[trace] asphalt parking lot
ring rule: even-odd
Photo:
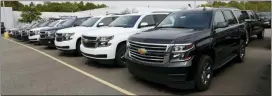
[[[1,79],[1,91],[2,95],[127,95],[131,94],[142,95],[263,95],[270,95],[271,75],[271,38],[271,30],[266,30],[264,40],[259,40],[254,37],[251,38],[252,40],[246,49],[245,62],[240,64],[230,63],[219,70],[217,70],[211,86],[209,90],[204,92],[196,92],[192,90],[178,90],[165,87],[165,86],[137,79],[131,76],[126,69],[108,65],[103,65],[92,62],[81,56],[74,56],[70,54],[65,54],[56,49],[48,48],[44,46],[31,44],[10,39],[20,43],[18,44],[12,41],[0,38],[0,47]],[[23,44],[27,46],[20,45]]]

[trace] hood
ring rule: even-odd
[[[62,27],[60,26],[58,27],[50,27],[42,29],[42,31],[46,31],[57,30],[65,28],[66,27]]]
[[[91,30],[96,28],[92,27],[88,27],[80,26],[76,26],[78,27],[73,27],[62,29],[57,31],[57,33],[71,33],[78,32],[82,32],[86,30]]]
[[[159,29],[155,29],[140,33],[133,35],[129,38],[129,40],[141,42],[148,43],[153,43],[166,44],[183,43],[190,43],[192,39],[196,39],[198,35],[202,34],[204,30],[187,29],[173,28],[161,28]]]
[[[45,29],[50,27],[39,27],[31,29],[31,31],[33,31]]]
[[[96,29],[91,32],[87,32],[83,34],[86,36],[111,36],[119,34],[123,34],[131,32],[133,32],[136,30],[132,28],[115,27],[104,27],[102,28]]]

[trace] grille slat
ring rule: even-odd
[[[83,46],[84,46],[88,48],[96,48],[98,46],[97,37],[83,36],[82,37],[82,42]]]
[[[141,62],[150,63],[154,63],[161,64],[165,62],[165,58],[167,57],[167,50],[168,46],[167,45],[159,44],[155,44],[143,43],[139,42],[129,41],[129,46],[128,48],[129,52],[129,56],[133,59]],[[140,54],[138,50],[140,49],[145,49],[146,51],[146,53],[142,54]]]
[[[56,33],[56,41],[60,42],[63,41],[64,37],[62,33]]]

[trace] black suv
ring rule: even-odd
[[[247,32],[248,37],[251,37],[253,35],[257,35],[258,38],[261,39],[264,37],[264,29],[265,29],[263,25],[263,21],[264,23],[263,19],[259,18],[259,17],[254,11],[248,10],[243,10],[241,11],[245,20],[247,28],[248,34]],[[247,41],[246,44],[248,43]]]
[[[234,59],[239,62],[243,62],[245,51],[245,46],[246,32],[245,23],[239,23],[239,21],[232,10],[228,8],[198,8],[196,9],[190,9],[171,13],[153,29],[148,31],[133,35],[127,40],[127,51],[125,56],[128,69],[131,74],[136,77],[163,84],[173,88],[184,89],[190,89],[194,88],[200,91],[203,91],[208,89],[211,83],[213,76],[213,71],[221,67]]]
[[[259,12],[257,13],[260,18],[263,19],[264,23],[263,21],[263,26],[266,28],[271,28],[271,12]]]
[[[72,27],[78,26],[84,21],[88,19],[90,17],[86,17],[82,18],[73,18],[69,19],[64,22],[59,26],[50,28],[44,29],[40,31],[40,39],[39,41],[40,43],[49,47],[55,47],[55,43],[54,45],[55,39],[55,35],[56,31],[62,29]]]

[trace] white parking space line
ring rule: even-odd
[[[21,43],[15,41],[10,39],[4,38],[4,39],[9,41],[23,46],[33,50],[46,56],[66,66],[72,69],[85,75],[103,84],[107,85],[107,86],[112,88],[126,95],[137,95],[133,93],[119,87],[106,81],[95,76],[80,69],[75,67],[70,64],[67,63],[52,56],[36,49]]]

